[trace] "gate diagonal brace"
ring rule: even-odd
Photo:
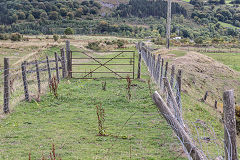
[[[122,52],[120,53],[109,60],[107,62],[103,63],[102,63],[93,57],[88,55],[87,54],[83,52],[83,54],[87,56],[95,61],[100,64],[100,66],[96,68],[92,71],[87,74],[82,78],[84,78],[93,73],[100,68],[103,67],[107,68],[107,69],[113,73],[121,78],[124,78],[122,76],[118,74],[108,67],[105,65],[114,59],[115,58],[121,55],[122,54],[124,53]]]

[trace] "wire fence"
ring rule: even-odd
[[[165,59],[161,58],[161,55],[152,54],[148,47],[143,43],[141,42],[137,44],[137,47],[139,54],[143,59],[153,80],[157,85],[159,89],[159,92],[156,91],[153,96],[153,98],[159,110],[159,112],[166,120],[173,130],[182,145],[185,152],[189,160],[196,159],[216,159],[220,160],[225,158],[226,159],[231,160],[237,157],[236,150],[236,146],[235,142],[234,137],[236,137],[236,123],[231,127],[229,127],[229,123],[227,123],[229,115],[231,119],[231,122],[236,122],[235,117],[235,110],[230,114],[228,115],[227,112],[224,116],[225,122],[224,120],[225,135],[224,139],[217,137],[214,129],[211,124],[199,119],[194,122],[188,122],[183,119],[183,113],[181,97],[181,85],[182,70],[179,69],[177,73],[174,65],[170,66],[168,62],[165,62]],[[229,132],[229,128],[233,128],[233,130]],[[233,104],[231,108],[236,108]],[[226,106],[230,106],[227,103]],[[168,69],[171,68],[171,71]]]
[[[48,56],[42,57],[38,60],[30,61],[24,61],[21,65],[17,66],[12,66],[9,62],[9,58],[4,58],[4,69],[0,70],[1,75],[4,79],[0,79],[0,96],[4,98],[0,100],[0,104],[2,104],[0,108],[3,113],[8,113],[12,110],[15,105],[24,100],[29,101],[40,101],[41,95],[45,94],[49,87],[52,78],[55,78],[59,82],[61,79],[66,77],[66,65],[65,54],[64,49],[60,49],[61,54],[55,53],[55,57],[50,59]],[[5,114],[0,114],[3,115]]]

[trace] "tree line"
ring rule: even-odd
[[[140,18],[152,16],[155,17],[161,17],[166,18],[167,8],[167,2],[162,0],[151,1],[147,0],[130,0],[128,4],[121,4],[119,5],[114,13],[115,16],[126,17],[133,16],[142,17]],[[172,14],[177,14],[184,15],[186,18],[187,14],[187,10],[182,6],[177,3],[173,2],[172,5]]]

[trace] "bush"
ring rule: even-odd
[[[118,48],[123,48],[125,44],[125,41],[123,40],[119,40],[118,38],[117,43]]]
[[[6,34],[0,34],[0,40],[8,40],[9,38],[10,37]]]
[[[99,51],[101,49],[99,45],[100,45],[100,42],[98,41],[94,42],[89,42],[87,48],[90,49],[97,51]]]
[[[70,35],[74,34],[74,32],[72,28],[68,27],[64,32],[65,35]]]
[[[21,34],[17,33],[14,33],[10,35],[10,39],[13,41],[21,41],[23,37]]]
[[[54,33],[53,38],[55,42],[59,40],[59,36],[55,34]]]

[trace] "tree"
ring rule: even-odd
[[[83,8],[78,8],[75,14],[76,17],[81,17],[83,14]]]
[[[45,19],[49,18],[48,17],[47,13],[46,12],[42,12],[40,16],[40,18]]]
[[[18,19],[18,18],[17,14],[13,14],[11,17],[12,24],[13,23],[15,23]]]
[[[70,35],[74,34],[74,32],[72,28],[68,27],[69,28],[65,29],[64,34],[66,35]]]
[[[71,20],[74,18],[74,14],[72,12],[68,12],[67,15],[67,17]]]
[[[29,14],[27,19],[30,23],[31,22],[35,21],[35,19],[33,15],[31,14]]]
[[[61,16],[65,17],[67,14],[67,9],[65,8],[61,8],[60,11]]]
[[[220,3],[221,4],[225,4],[226,3],[225,0],[220,0],[219,4]]]
[[[49,19],[52,20],[57,20],[59,17],[58,12],[54,11],[52,11],[51,13],[50,11]]]
[[[18,12],[18,19],[23,20],[27,17],[26,16],[24,12],[23,11],[19,11],[21,12]]]

